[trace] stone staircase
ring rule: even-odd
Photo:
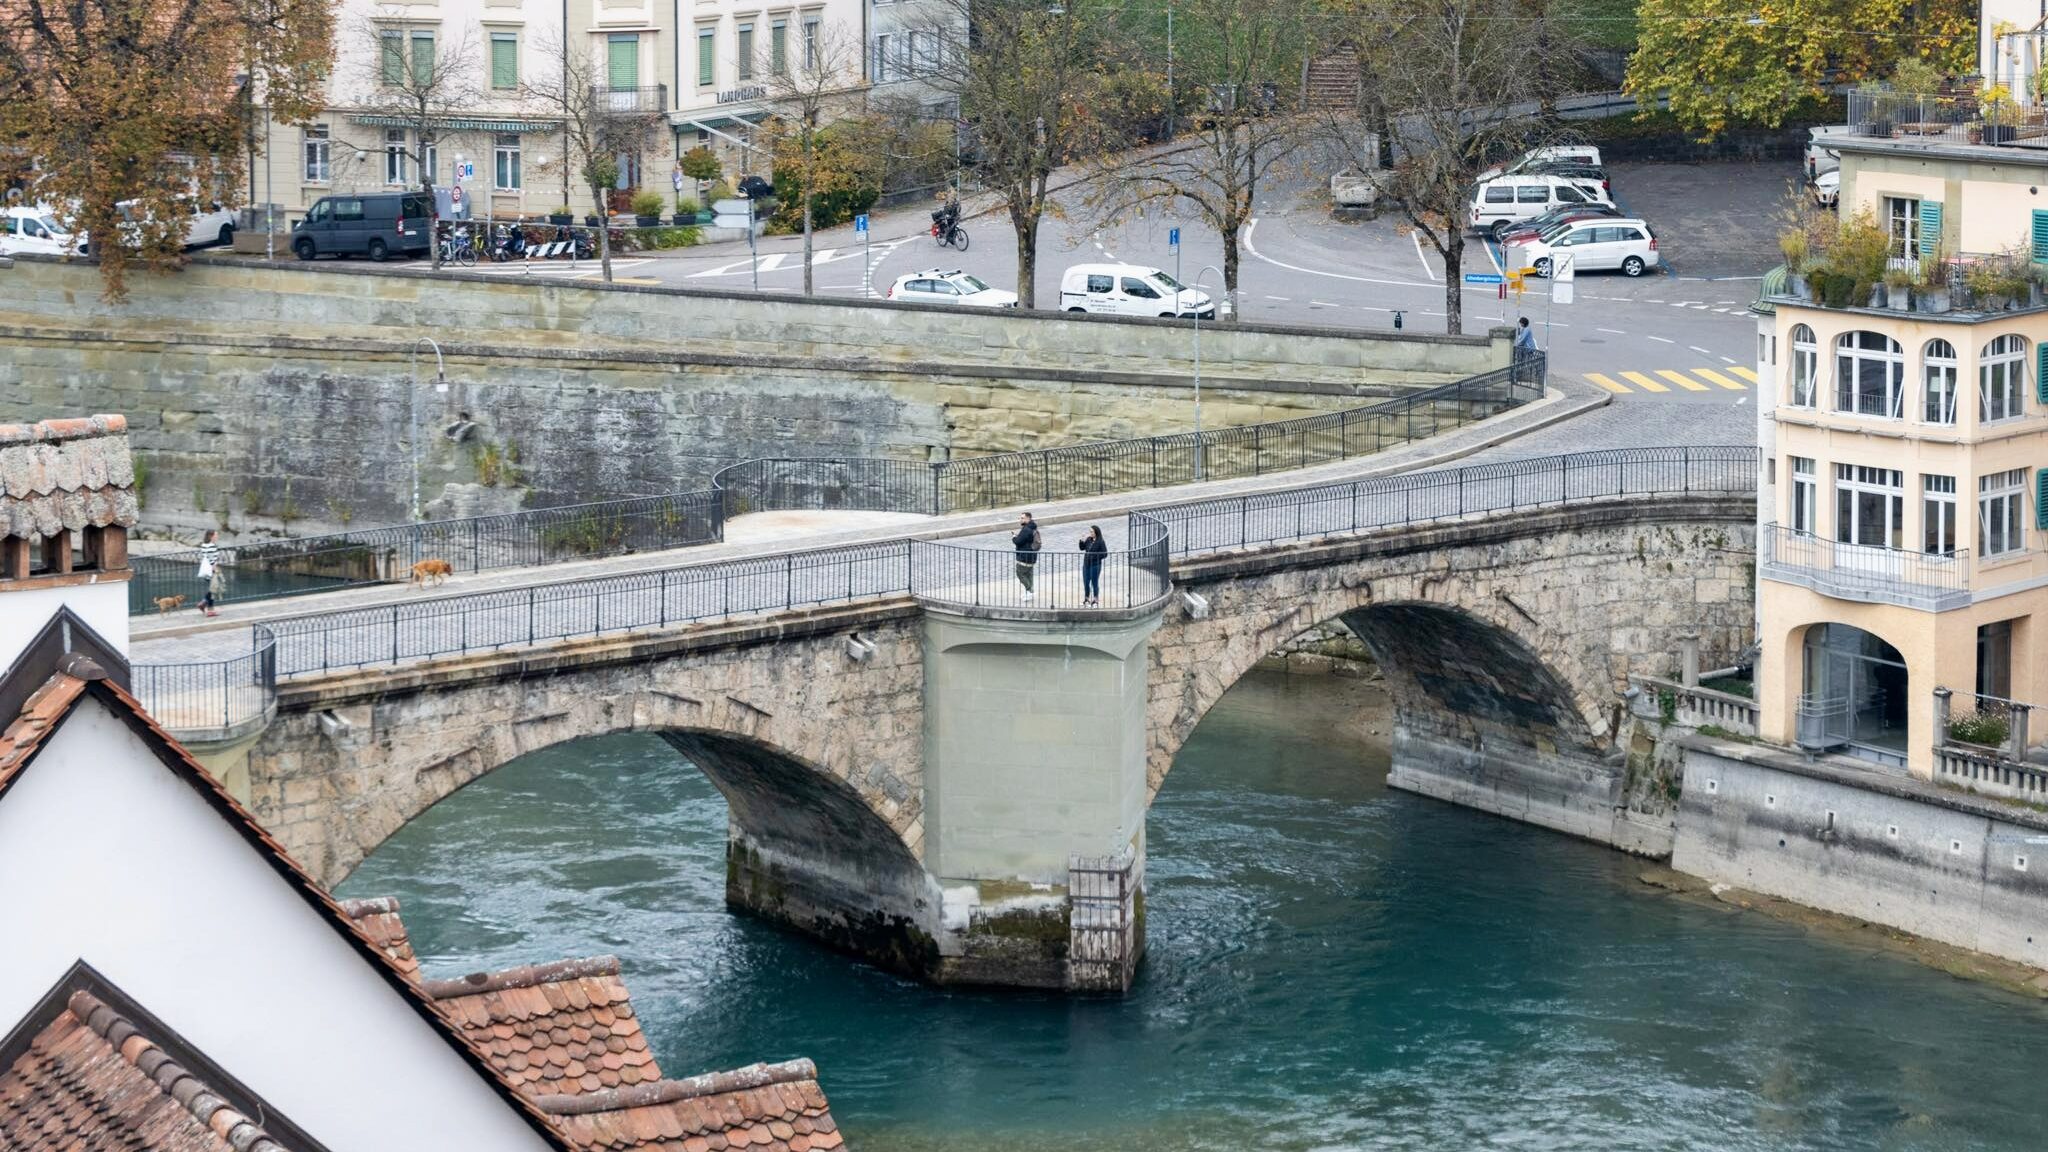
[[[1308,69],[1305,96],[1306,111],[1342,111],[1356,108],[1360,102],[1362,89],[1361,63],[1355,46],[1347,43],[1339,46],[1311,61]]]

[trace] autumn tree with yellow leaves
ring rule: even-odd
[[[90,237],[109,298],[121,297],[129,267],[164,268],[177,263],[193,196],[234,205],[251,146],[248,133],[255,101],[261,100],[283,122],[303,122],[317,110],[332,48],[333,16],[327,0],[0,0],[0,185],[21,186],[30,200],[49,204]],[[137,202],[125,216],[116,205]]]

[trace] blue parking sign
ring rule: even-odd
[[[864,234],[868,232],[868,216],[865,214],[860,214],[855,217],[855,230],[857,234]]]
[[[1180,243],[1180,229],[1177,227],[1172,227],[1169,233],[1169,245],[1171,250],[1178,250]]]

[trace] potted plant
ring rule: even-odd
[[[715,181],[720,178],[722,171],[719,161],[709,148],[699,145],[685,152],[679,161],[679,167],[684,175],[695,182],[695,188],[702,202],[702,191],[706,181]]]
[[[1788,289],[1791,295],[1802,300],[1811,298],[1804,274],[1806,269],[1809,252],[1809,240],[1804,228],[1789,228],[1780,233],[1779,244],[1788,274]]]
[[[554,209],[549,213],[548,219],[551,224],[559,226],[571,225],[575,219],[569,206],[565,204]]]
[[[663,199],[658,193],[650,189],[642,189],[633,195],[630,205],[637,227],[647,228],[659,226]]]
[[[1994,312],[2007,310],[2016,296],[2026,291],[2025,277],[2015,272],[2003,258],[1993,257],[1973,263],[1965,274],[1965,282],[1975,300],[1977,310]]]
[[[1980,111],[1984,121],[1980,142],[1986,144],[2001,144],[2009,142],[2014,138],[2015,132],[2012,120],[2012,95],[2010,89],[2002,84],[1989,84],[1981,92],[1979,98]]]
[[[1884,271],[1882,279],[1886,306],[1895,311],[1907,311],[1910,307],[1910,291],[1912,283],[1912,273],[1902,266],[1893,266]]]
[[[1919,311],[1931,314],[1941,314],[1950,311],[1951,303],[1946,263],[1938,246],[1922,256],[1914,271],[1912,287],[1915,305]]]

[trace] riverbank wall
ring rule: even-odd
[[[750,457],[877,457],[919,468],[934,460],[1186,431],[1195,425],[1192,326],[1184,321],[735,293],[322,262],[279,266],[206,256],[171,274],[132,276],[126,301],[104,301],[96,265],[39,258],[0,259],[0,409],[29,416],[85,411],[127,413],[136,454],[144,527],[158,532],[301,535],[408,519],[415,475],[429,516],[477,514],[700,487],[717,468]],[[1211,429],[1294,418],[1360,406],[1507,366],[1510,333],[1473,337],[1231,323],[1203,332],[1202,425]]]

